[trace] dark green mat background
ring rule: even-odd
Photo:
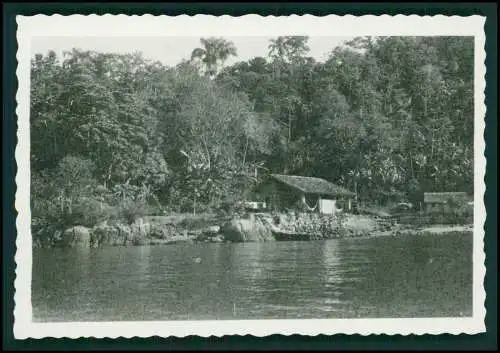
[[[3,171],[2,175],[3,205],[3,350],[105,350],[110,349],[125,350],[326,350],[377,349],[381,350],[416,349],[490,350],[497,348],[497,265],[496,261],[497,235],[496,212],[497,194],[497,3],[190,3],[54,3],[3,3],[3,90],[2,153]],[[15,264],[14,260],[16,235],[14,202],[16,186],[14,178],[17,171],[14,152],[16,141],[15,93],[17,88],[15,55],[17,50],[15,15],[53,14],[67,15],[76,14],[155,14],[177,15],[184,14],[241,15],[250,14],[271,15],[310,14],[314,15],[343,14],[361,15],[402,14],[433,15],[437,14],[466,16],[477,15],[487,16],[485,28],[487,57],[486,92],[487,113],[485,138],[486,142],[487,171],[486,176],[487,189],[485,199],[488,214],[486,222],[486,256],[487,274],[485,282],[487,293],[486,333],[477,335],[401,336],[374,335],[370,336],[346,335],[307,337],[296,335],[287,337],[278,335],[261,338],[249,336],[230,336],[206,339],[194,336],[179,339],[173,338],[165,339],[157,337],[146,339],[69,339],[15,340],[12,333],[13,321]]]

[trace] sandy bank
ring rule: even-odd
[[[384,231],[378,231],[374,232],[369,236],[410,236],[415,235],[419,236],[428,235],[447,235],[445,234],[454,235],[468,233],[473,233],[473,225],[436,225],[421,227],[404,226],[397,224],[392,229]]]
[[[473,230],[473,225],[457,225],[453,226],[447,225],[435,225],[431,226],[420,229],[421,232],[427,233],[438,234],[442,234],[452,232],[468,232],[468,231],[472,232]]]

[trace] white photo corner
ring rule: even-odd
[[[218,16],[38,15],[17,17],[17,93],[16,200],[17,220],[14,331],[15,338],[198,336],[297,334],[473,334],[486,332],[484,227],[486,212],[483,198],[485,191],[485,16],[418,16]]]

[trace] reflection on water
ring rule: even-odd
[[[471,316],[472,312],[472,236],[433,236],[420,237],[352,239],[306,242],[245,243],[239,244],[185,244],[151,247],[112,247],[100,249],[34,249],[33,260],[32,302],[35,321],[155,320],[291,318],[405,317]]]

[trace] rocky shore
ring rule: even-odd
[[[189,223],[181,216],[174,217],[162,216],[140,218],[131,224],[104,222],[90,228],[78,225],[62,231],[56,231],[50,242],[34,241],[34,246],[43,247],[88,247],[150,245],[164,245],[182,243],[204,242],[208,243],[225,242],[250,242],[316,240],[353,237],[423,235],[473,231],[471,226],[452,227],[436,226],[424,228],[397,224],[389,220],[363,215],[350,215],[332,216],[313,213],[285,213],[279,214],[261,213],[255,214],[251,213],[230,219],[224,218],[203,218],[197,219],[189,218]]]

